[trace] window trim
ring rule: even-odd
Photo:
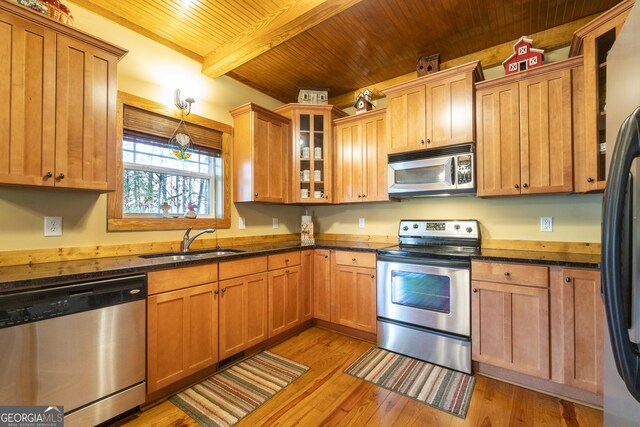
[[[176,112],[170,110],[162,104],[139,97],[119,90],[117,99],[116,124],[117,128],[116,149],[116,190],[107,195],[107,231],[144,231],[186,229],[191,226],[198,229],[211,228],[230,228],[231,189],[231,144],[232,126],[200,116],[191,114],[185,118],[184,122],[205,127],[222,132],[223,190],[223,218],[167,218],[133,217],[123,215],[122,197],[123,179],[122,143],[123,137],[123,121],[124,105],[142,109],[171,118],[180,119],[180,115]]]

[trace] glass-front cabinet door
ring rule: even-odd
[[[275,110],[278,113],[292,119],[293,125],[293,151],[291,192],[290,200],[296,203],[328,203],[332,202],[331,185],[332,171],[331,167],[332,145],[332,120],[347,115],[330,105],[288,104]]]

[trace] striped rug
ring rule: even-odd
[[[469,375],[387,351],[376,347],[369,350],[347,368],[344,372],[348,374],[401,394],[462,418],[465,418],[475,382],[475,377]]]
[[[169,400],[203,426],[232,426],[261,405],[282,389],[306,372],[309,368],[270,352],[264,351],[238,364],[218,373],[204,381],[174,396]]]

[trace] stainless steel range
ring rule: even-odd
[[[468,373],[471,371],[470,309],[471,305],[470,286],[470,257],[479,253],[480,243],[479,223],[475,220],[401,220],[399,230],[400,244],[377,251],[377,306],[378,346],[392,351]]]

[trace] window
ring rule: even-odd
[[[108,194],[108,231],[185,229],[189,227],[200,228],[230,228],[230,181],[223,178],[229,177],[231,126],[191,114],[185,118],[186,127],[193,143],[193,148],[185,160],[178,159],[168,145],[168,141],[173,134],[179,122],[178,116],[161,105],[132,95],[118,92],[118,150],[116,157],[118,174],[116,192]],[[185,217],[190,205],[197,214],[197,218]]]

